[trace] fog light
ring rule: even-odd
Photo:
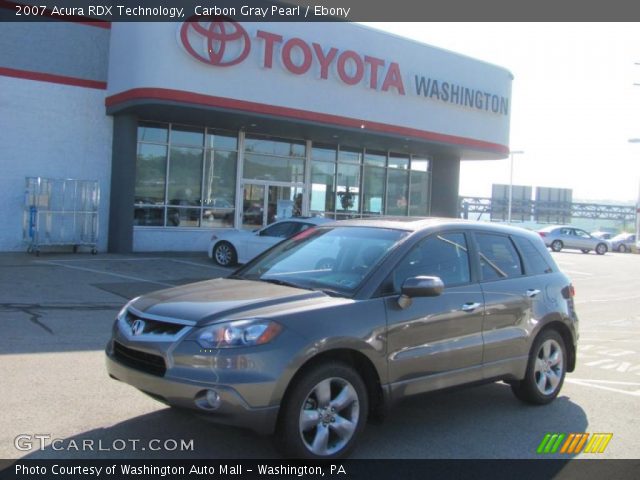
[[[220,395],[216,390],[211,389],[207,389],[200,392],[196,395],[195,400],[195,404],[200,408],[206,410],[217,410],[220,406],[222,402]]]

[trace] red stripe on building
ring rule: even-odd
[[[175,90],[158,88],[136,88],[106,98],[105,103],[107,107],[113,107],[126,102],[137,100],[153,100],[170,101],[203,106],[221,108],[253,113],[270,115],[333,125],[376,132],[398,135],[428,141],[455,145],[508,155],[510,149],[506,146],[485,141],[421,130],[382,123],[328,114],[252,102]]]
[[[53,74],[0,67],[0,76],[5,76],[30,80],[81,87],[106,90],[107,86],[107,82],[83,79],[79,78]]]
[[[94,27],[106,29],[111,29],[111,22],[102,20],[94,19],[90,17],[82,16],[69,16],[53,14],[53,12],[49,9],[45,9],[42,13],[35,16],[27,15],[15,16],[16,21],[37,21],[38,17],[45,17],[58,20],[81,24]],[[15,13],[17,13],[17,6],[35,7],[40,11],[41,5],[28,5],[4,0],[0,0],[0,8],[12,10]]]

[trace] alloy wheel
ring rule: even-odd
[[[216,246],[214,254],[216,260],[220,265],[225,266],[229,265],[232,261],[233,255],[232,247],[225,243],[223,243]]]
[[[340,451],[347,445],[357,430],[360,413],[360,406],[356,390],[350,382],[342,378],[327,378],[318,383],[309,393],[303,403],[299,417],[299,432],[305,447],[313,454],[319,456],[328,456]]]
[[[547,339],[541,345],[536,357],[534,371],[534,378],[538,391],[544,395],[550,395],[555,392],[562,380],[564,371],[563,354],[562,349],[558,343],[553,339]]]

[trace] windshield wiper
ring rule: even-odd
[[[349,295],[346,294],[342,292],[340,292],[336,290],[325,288],[312,288],[312,290],[316,291],[320,291],[331,297],[338,297],[349,298]]]
[[[307,289],[307,290],[311,289],[308,287],[304,287],[289,281],[273,278],[261,278],[258,280],[262,281],[275,284],[278,285],[285,286],[302,289]]]

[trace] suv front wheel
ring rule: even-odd
[[[364,428],[368,411],[368,402],[366,386],[360,376],[353,368],[341,363],[326,363],[314,367],[303,375],[292,387],[284,401],[276,434],[282,450],[285,455],[296,458],[332,459],[345,457],[353,448],[358,437]]]
[[[558,395],[563,384],[566,371],[566,351],[564,341],[558,331],[549,329],[540,333],[535,341],[529,357],[525,379],[511,385],[512,390],[517,398],[527,403],[542,405],[553,401]]]

